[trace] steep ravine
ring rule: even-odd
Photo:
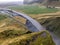
[[[56,44],[56,45],[60,45],[60,38],[56,35],[54,33],[50,32],[51,36],[52,36],[53,40]]]
[[[60,17],[56,16],[58,17],[51,17],[47,18],[37,19],[45,28],[46,26],[46,31],[47,29],[50,33],[53,39],[56,44],[56,45],[60,45],[60,34],[59,36],[60,32]]]

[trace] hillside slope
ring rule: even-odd
[[[47,31],[37,32],[31,33],[33,32],[31,32],[23,25],[22,24],[15,21],[10,18],[7,17],[5,18],[4,19],[5,15],[0,15],[1,19],[0,22],[0,45],[55,45],[55,44],[52,39],[50,35]],[[3,17],[1,17],[1,16],[2,16]],[[2,20],[2,18],[3,18],[3,19]]]
[[[60,37],[59,33],[60,35],[60,12],[56,12],[58,13],[53,13],[43,14],[39,14],[35,16],[34,15],[30,15],[31,17],[35,19],[39,22],[41,23],[39,24],[41,24],[48,30],[52,32],[53,32]]]

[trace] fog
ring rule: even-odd
[[[5,2],[10,2],[19,1],[23,2],[23,0],[0,0],[0,3]]]

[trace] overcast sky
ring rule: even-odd
[[[19,1],[24,1],[22,0],[0,0],[0,2],[8,2]]]

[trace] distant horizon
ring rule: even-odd
[[[12,2],[16,2],[17,1],[18,2],[19,1],[23,2],[23,0],[0,0],[0,3]]]

